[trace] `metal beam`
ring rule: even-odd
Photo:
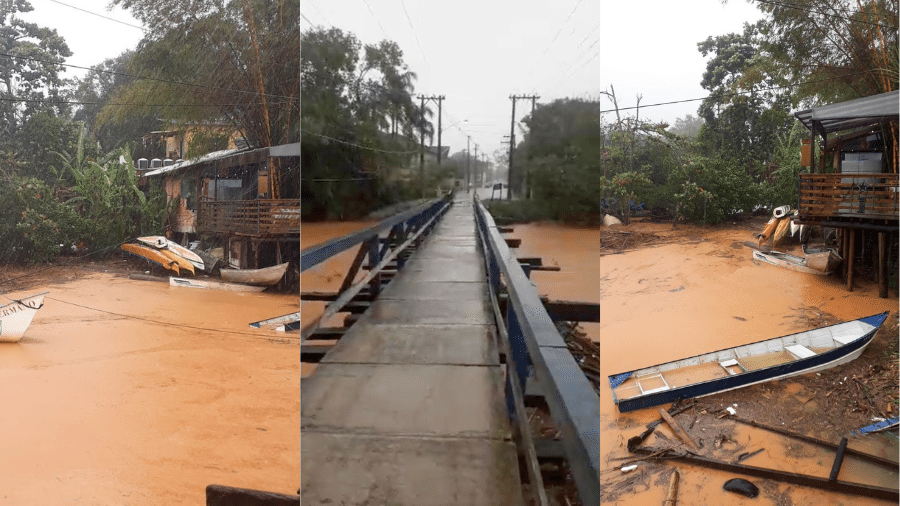
[[[509,294],[508,304],[513,311],[507,313],[515,318],[516,327],[510,330],[509,340],[519,344],[524,341],[535,375],[545,394],[552,418],[562,437],[568,464],[574,478],[579,495],[584,504],[600,504],[600,471],[601,467],[599,430],[601,425],[598,395],[568,350],[566,344],[556,329],[539,296],[514,255],[497,229],[493,219],[476,196],[475,207],[481,234],[488,239],[484,245],[486,260],[491,268],[497,266],[505,279]]]

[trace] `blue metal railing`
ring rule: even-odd
[[[552,418],[560,434],[567,461],[583,504],[600,504],[600,420],[599,397],[569,351],[530,281],[498,230],[494,220],[476,197],[474,204],[480,240],[486,261],[490,288],[495,300],[499,295],[501,275],[505,284],[508,296],[504,322],[497,322],[504,325],[508,348],[507,363],[515,370],[515,374],[507,374],[506,392],[510,419],[517,421],[513,397],[522,395],[527,378],[533,374],[546,400]],[[519,385],[510,384],[514,376]]]
[[[346,235],[306,249],[301,252],[300,271],[302,272],[356,245],[378,238],[379,234],[389,229],[399,236],[404,237],[415,232],[449,204],[451,196],[449,194],[443,197],[435,199],[402,213],[397,214],[361,231]],[[370,265],[375,265],[380,261],[386,250],[387,243],[381,249],[371,248],[370,253]]]

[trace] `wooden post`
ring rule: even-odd
[[[664,409],[660,408],[657,410],[661,416],[671,428],[685,443],[696,451],[700,449],[689,435]]]
[[[847,265],[847,290],[851,292],[853,291],[853,274],[855,246],[855,229],[850,228],[849,231],[849,238],[848,257],[844,260]]]
[[[888,285],[886,277],[885,239],[885,232],[878,232],[878,250],[879,294],[879,298],[888,298]]]
[[[847,229],[839,228],[840,236],[840,254],[843,259],[846,259],[842,263],[841,267],[842,273],[842,278],[845,282],[847,278],[848,252],[848,237],[849,235]]]

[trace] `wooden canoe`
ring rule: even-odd
[[[225,283],[205,280],[170,277],[169,280],[170,286],[195,288],[204,289],[212,289],[245,292],[261,292],[267,287],[263,286],[255,286],[232,283]]]
[[[145,236],[136,238],[138,241],[148,246],[161,250],[169,250],[180,256],[188,261],[196,268],[202,270],[204,269],[204,261],[199,255],[175,242],[170,240],[163,236]]]
[[[773,265],[807,274],[824,275],[828,275],[832,271],[822,271],[811,268],[807,263],[807,259],[774,250],[766,252],[755,250],[753,252],[753,259]]]
[[[678,399],[685,399],[719,393],[751,385],[825,370],[853,360],[861,355],[890,313],[879,314],[847,322],[717,351],[624,373],[608,376],[614,399],[620,413],[672,402]]]
[[[176,262],[160,252],[160,250],[144,246],[133,244],[124,244],[119,247],[125,251],[134,255],[141,257],[176,273],[176,275],[180,274],[180,269],[177,262]]]
[[[290,263],[286,262],[275,266],[259,269],[221,269],[220,276],[223,281],[231,283],[238,283],[257,286],[272,286],[278,283],[284,275]]]
[[[790,227],[791,221],[790,217],[781,218],[775,231],[773,235],[773,247],[777,245],[786,235]]]
[[[834,250],[829,249],[818,251],[804,248],[804,251],[808,267],[823,273],[830,273],[834,271],[840,266],[842,259]]]
[[[16,300],[11,298],[12,302],[0,306],[0,342],[18,342],[24,334],[36,313],[43,305],[44,296],[49,292],[45,292]]]

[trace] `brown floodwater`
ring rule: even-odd
[[[351,264],[357,253],[359,246],[355,246],[301,273],[301,287],[304,292],[337,292]],[[369,227],[377,223],[373,221],[354,221],[350,222],[315,222],[302,224],[301,239],[301,250]],[[304,327],[322,316],[326,303],[315,301],[301,301],[301,322]],[[315,364],[303,362],[302,367],[302,376],[307,377],[315,371]],[[341,322],[343,315],[339,314],[329,321],[325,326],[342,326]]]
[[[249,328],[251,322],[297,311],[297,297],[277,294],[243,293],[170,287],[167,283],[138,281],[107,273],[95,273],[71,279],[55,279],[23,292],[4,294],[13,297],[45,290],[50,292],[21,342],[0,344],[0,504],[205,505],[205,486],[217,484],[294,494],[299,487],[300,372],[298,346],[273,331]]]
[[[888,300],[877,297],[877,287],[859,287],[849,293],[836,277],[811,276],[767,265],[756,265],[751,259],[751,251],[740,244],[753,238],[746,230],[694,231],[681,241],[598,258],[598,273],[594,278],[601,304],[600,343],[603,375],[613,374],[790,333],[808,328],[797,315],[804,308],[827,312],[844,321],[898,308],[895,291]],[[828,477],[834,455],[811,448],[798,449],[783,438],[738,425],[732,437],[739,445],[767,448],[747,464]],[[612,458],[625,456],[624,441],[642,431],[645,424],[659,418],[655,407],[622,414],[615,409],[609,388],[600,388],[601,444],[605,467],[602,477],[608,491],[625,481]],[[680,464],[681,484],[678,505],[748,504],[752,501],[722,490],[722,484],[735,475]],[[875,500],[822,492],[798,486],[773,485],[752,502],[759,505],[804,504],[884,504]],[[650,475],[621,493],[608,494],[606,503],[625,506],[658,503],[665,499],[665,477]],[[846,459],[839,479],[896,488],[898,475]],[[877,445],[866,450],[896,459],[896,445],[888,449]],[[672,234],[671,226],[639,225],[643,230]],[[865,446],[865,442],[853,441],[851,447]],[[789,392],[800,387],[787,382]],[[645,472],[641,463],[637,472]],[[668,431],[670,439],[678,439]]]
[[[875,286],[862,286],[849,293],[836,277],[810,276],[752,262],[750,250],[740,244],[753,238],[746,229],[705,230],[682,227],[673,232],[670,225],[636,224],[629,229],[674,236],[672,242],[612,255],[601,255],[601,230],[548,223],[517,224],[508,236],[523,239],[517,256],[541,256],[545,265],[559,265],[562,271],[536,271],[531,274],[539,292],[553,299],[600,302],[602,322],[581,324],[587,335],[601,344],[601,365],[604,376],[706,352],[787,334],[809,327],[798,314],[805,309],[826,312],[844,321],[898,308],[896,290],[888,300],[879,298]],[[666,473],[641,463],[631,476],[618,471],[616,458],[628,456],[623,442],[643,430],[643,425],[659,418],[655,408],[620,414],[614,406],[609,388],[600,388],[600,401],[604,504],[631,505],[661,504],[665,498]],[[678,504],[685,506],[754,504],[780,506],[787,504],[885,504],[880,501],[767,482],[760,497],[751,500],[722,490],[723,483],[735,475],[680,464],[681,482]],[[828,477],[834,454],[800,445],[762,431],[737,425],[730,434],[736,445],[767,448],[746,464]],[[303,291],[336,291],[356,248],[302,274]],[[846,458],[839,479],[887,487],[896,487],[898,475]],[[303,225],[303,248],[372,225],[368,222]],[[880,437],[852,440],[849,446],[891,459],[897,459],[896,441]],[[318,317],[325,303],[303,302],[304,322]],[[787,383],[787,394],[802,394],[800,386]],[[632,484],[621,489],[622,481],[641,473]],[[658,429],[671,439],[677,439],[667,428]],[[315,369],[304,363],[305,376]],[[765,481],[751,478],[758,485]]]

